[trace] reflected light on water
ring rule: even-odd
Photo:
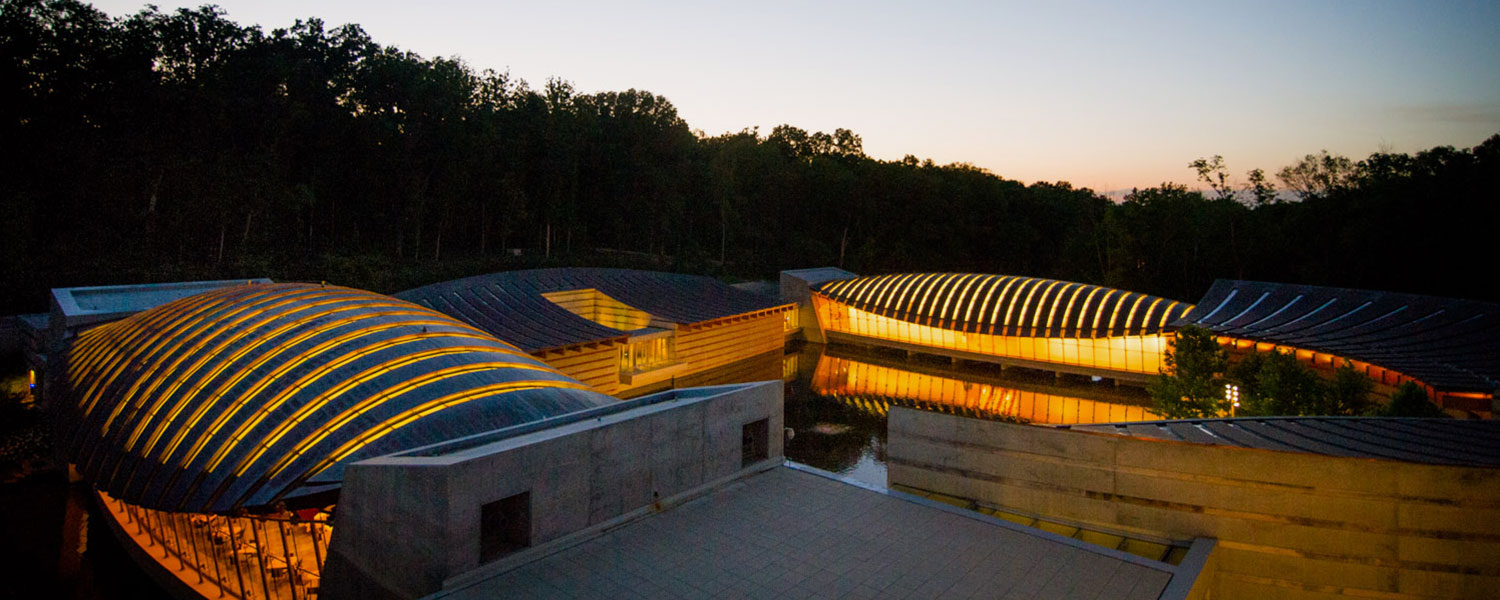
[[[887,484],[885,466],[886,416],[893,405],[978,418],[999,419],[1048,425],[1160,420],[1141,393],[1117,392],[1107,383],[1058,382],[1051,377],[1003,379],[981,367],[973,369],[937,365],[931,361],[876,354],[865,355],[848,347],[811,345],[785,358],[787,385],[786,422],[796,433],[786,446],[786,458],[884,488]]]

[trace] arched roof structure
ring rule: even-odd
[[[692,324],[777,307],[784,302],[740,290],[709,277],[671,273],[607,268],[555,268],[502,272],[449,281],[397,293],[395,296],[439,311],[491,333],[529,352],[575,344],[624,338],[625,333],[578,316],[547,299],[543,294],[591,288],[649,315],[653,321]]]
[[[1372,364],[1416,378],[1435,389],[1492,392],[1500,381],[1500,305],[1486,302],[1379,291],[1235,280],[1216,280],[1195,309],[1170,325],[1174,328],[1195,324],[1220,335],[1323,352]]]
[[[1087,284],[1028,277],[964,273],[911,273],[858,277],[819,284],[816,292],[843,304],[886,317],[963,332],[1005,336],[1085,338],[1155,334],[1190,310],[1193,305],[1153,296]]]
[[[229,287],[184,298],[81,333],[65,352],[58,396],[64,415],[58,438],[82,474],[114,497],[143,507],[186,512],[219,512],[265,505],[337,483],[344,465],[367,458],[611,403],[614,399],[595,392],[510,345],[441,313],[395,298],[347,288],[306,284],[266,284]]]

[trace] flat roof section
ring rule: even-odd
[[[428,597],[456,600],[499,598],[646,598],[653,599],[731,597],[764,598],[1026,598],[1039,597],[1157,599],[1182,569],[1007,523],[977,513],[875,491],[782,466],[720,488],[707,495],[484,580]]]
[[[64,318],[70,320],[82,317],[117,318],[152,308],[185,297],[220,288],[246,284],[270,284],[270,278],[180,282],[153,284],[144,284],[58,288],[52,290],[54,302]]]
[[[1246,417],[1237,418],[1120,423],[1059,426],[1073,430],[1165,440],[1360,458],[1371,458],[1431,464],[1488,467],[1500,467],[1500,421],[1447,419],[1359,417]]]

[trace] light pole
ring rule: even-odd
[[[1239,397],[1239,389],[1237,385],[1225,383],[1225,399],[1231,403],[1231,418],[1236,417],[1237,409],[1240,404]]]

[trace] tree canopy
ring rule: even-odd
[[[1387,406],[1377,406],[1370,397],[1375,384],[1347,360],[1327,378],[1321,376],[1292,353],[1276,350],[1248,352],[1232,360],[1227,349],[1220,345],[1210,330],[1190,325],[1177,330],[1164,355],[1165,368],[1147,387],[1158,412],[1169,418],[1209,418],[1233,415],[1240,416],[1350,416],[1364,414],[1419,416],[1442,416],[1441,409],[1427,401],[1424,392],[1414,384],[1400,389]],[[1416,414],[1426,408],[1424,403],[1438,414]],[[1231,389],[1239,404],[1232,410]],[[1409,397],[1412,393],[1421,394],[1419,402]]]
[[[1414,154],[1376,153],[1297,202],[1239,201],[1240,195],[1269,199],[1264,172],[1247,187],[1207,196],[1172,183],[1133,192],[1121,203],[1063,181],[1023,184],[963,163],[940,165],[913,157],[888,162],[865,156],[863,140],[853,131],[811,132],[789,125],[712,135],[692,130],[667,98],[639,89],[583,93],[562,78],[534,86],[507,73],[475,68],[457,58],[428,58],[374,41],[357,25],[330,27],[313,18],[269,31],[233,23],[216,7],[164,11],[154,8],[114,19],[76,0],[0,0],[0,149],[0,206],[9,236],[0,257],[0,314],[43,310],[48,287],[252,276],[327,281],[388,292],[453,277],[508,268],[584,263],[652,267],[738,278],[765,278],[782,269],[829,264],[864,273],[912,270],[1008,273],[1095,283],[1191,301],[1221,276],[1497,299],[1485,278],[1453,278],[1432,265],[1492,253],[1489,228],[1497,213],[1487,186],[1500,171],[1500,135],[1473,149],[1436,148]]]
[[[1189,325],[1178,330],[1164,354],[1165,370],[1147,386],[1158,412],[1169,419],[1208,418],[1218,417],[1229,412],[1231,404],[1225,393],[1223,374],[1228,367],[1228,352],[1218,344],[1212,332],[1202,327]]]

